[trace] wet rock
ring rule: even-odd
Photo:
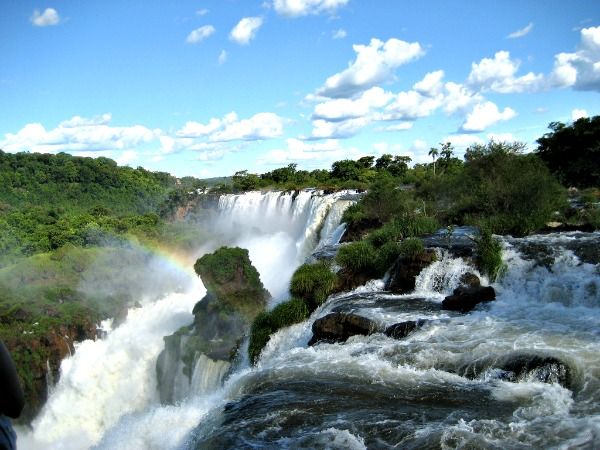
[[[461,276],[459,280],[460,284],[461,287],[470,288],[480,287],[481,283],[479,277],[476,275],[470,272],[466,272]]]
[[[468,258],[473,256],[475,252],[475,245],[474,236],[479,235],[479,230],[475,227],[463,226],[465,227],[456,227],[450,230],[443,228],[430,235],[423,237],[424,246],[431,248],[438,248],[446,250],[456,257]]]
[[[446,297],[442,303],[442,309],[464,312],[469,312],[480,303],[494,300],[496,296],[495,291],[491,286],[484,287],[480,286],[478,287],[460,287],[454,290],[453,295]]]
[[[490,373],[495,370],[495,374],[499,379],[510,382],[533,381],[547,383],[557,383],[566,388],[573,389],[573,370],[569,365],[557,357],[525,352],[515,352],[498,358],[493,360],[487,359],[477,361],[460,369],[459,374],[468,378],[473,379],[478,377],[485,372]]]
[[[312,326],[313,336],[307,345],[311,346],[319,342],[326,342],[331,343],[340,342],[344,342],[350,337],[356,335],[368,335],[380,330],[379,326],[375,321],[353,313],[331,313],[316,320]]]
[[[429,321],[420,319],[416,321],[407,321],[394,324],[388,327],[384,332],[385,336],[391,337],[395,339],[401,339],[407,337],[408,335],[421,328]]]
[[[424,252],[413,257],[401,257],[397,259],[392,268],[390,273],[390,277],[385,287],[386,290],[396,293],[408,293],[414,291],[415,287],[415,280],[422,270],[436,260],[436,251],[431,249],[426,249]]]

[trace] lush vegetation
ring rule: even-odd
[[[239,312],[251,322],[257,314],[264,309],[264,304],[269,295],[262,283],[258,272],[251,262],[249,257],[248,250],[236,247],[221,247],[217,251],[205,255],[198,259],[194,265],[194,269],[201,278],[208,292],[216,296],[220,305],[229,310]]]
[[[491,232],[487,228],[483,228],[476,240],[476,250],[479,268],[482,273],[487,276],[493,282],[500,276],[505,268],[502,258],[502,246],[500,241],[492,236]]]
[[[564,185],[583,188],[600,186],[600,115],[590,118],[580,118],[570,125],[559,122],[553,122],[548,126],[552,131],[537,140],[538,146],[536,153]]]
[[[253,322],[250,335],[248,351],[251,363],[255,363],[262,350],[269,340],[271,335],[280,329],[306,320],[310,316],[310,311],[305,301],[301,299],[293,298],[290,300],[279,304],[271,311],[260,313]]]
[[[336,279],[335,274],[331,272],[329,265],[323,262],[313,264],[305,264],[299,267],[293,275],[290,285],[290,293],[294,296],[304,300],[307,304],[309,309],[313,310],[320,306],[335,289]]]

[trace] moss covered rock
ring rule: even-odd
[[[183,399],[194,389],[198,388],[195,378],[224,377],[245,336],[249,333],[252,322],[265,308],[269,295],[268,291],[264,288],[257,270],[252,265],[246,249],[222,247],[213,253],[205,255],[197,260],[194,266],[195,271],[201,278],[207,290],[206,296],[193,307],[194,319],[193,323],[180,329],[172,335],[165,337],[165,348],[159,357],[157,363],[157,374],[161,403],[172,403]],[[202,383],[207,386],[217,386],[221,380],[212,380],[208,383]],[[199,371],[207,372],[200,375],[194,373]]]

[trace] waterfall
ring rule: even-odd
[[[57,449],[120,448],[159,449],[176,447],[190,430],[216,405],[229,396],[223,392],[222,380],[232,369],[229,362],[211,360],[204,355],[199,355],[194,362],[191,377],[183,374],[180,361],[174,357],[164,361],[173,375],[173,397],[181,403],[177,406],[161,406],[159,400],[162,394],[157,391],[156,367],[157,357],[164,347],[163,338],[192,322],[192,306],[206,294],[203,285],[194,274],[189,274],[190,288],[184,293],[169,294],[159,299],[138,299],[139,306],[129,310],[124,322],[113,328],[110,319],[102,323],[101,339],[76,344],[76,351],[62,362],[60,376],[44,408],[32,423],[32,431],[19,429],[19,446],[24,449]],[[236,245],[249,249],[250,258],[259,271],[264,284],[277,299],[287,296],[287,287],[293,271],[321,243],[339,239],[339,221],[344,210],[353,203],[351,191],[325,195],[319,191],[302,191],[296,194],[276,192],[250,192],[245,194],[221,196],[218,206],[218,216],[214,227],[220,234],[220,245]],[[243,371],[231,378],[238,379]]]
[[[260,273],[263,283],[277,302],[288,297],[288,283],[295,269],[318,247],[340,239],[343,229],[339,229],[341,217],[346,208],[356,201],[356,193],[352,191],[342,191],[331,194],[325,194],[321,191],[305,190],[297,193],[281,192],[271,192],[263,193],[258,191],[221,196],[218,203],[219,214],[214,227],[221,233],[223,242],[249,249],[250,260]]]

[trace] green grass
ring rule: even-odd
[[[502,258],[502,246],[499,240],[493,237],[489,229],[485,228],[481,230],[480,236],[476,240],[476,247],[477,251],[479,268],[491,281],[495,281],[503,272],[505,268]]]
[[[399,252],[403,257],[410,258],[415,258],[424,253],[424,245],[422,240],[418,238],[409,238],[402,241],[399,246]]]
[[[336,278],[335,274],[331,272],[328,264],[321,262],[314,264],[305,264],[299,267],[293,275],[290,285],[290,291],[293,296],[300,298],[306,301],[310,308],[314,309],[323,303],[335,288]]]

